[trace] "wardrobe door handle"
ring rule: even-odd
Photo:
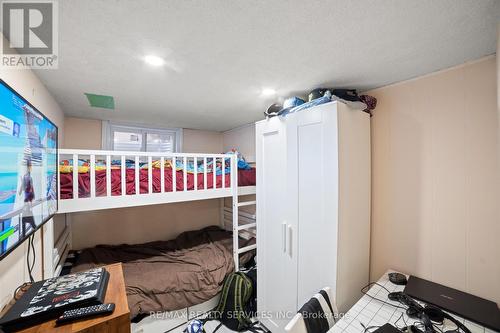
[[[292,226],[290,225],[288,225],[287,230],[287,241],[288,253],[291,258],[292,255]]]
[[[286,253],[286,248],[287,240],[286,238],[287,226],[286,222],[283,222],[282,225],[282,244],[283,252]]]

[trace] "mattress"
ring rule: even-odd
[[[60,199],[73,199],[73,173],[60,173]],[[256,170],[253,168],[248,170],[238,169],[238,186],[252,186],[256,184]],[[79,193],[79,198],[90,197],[90,172],[84,173],[78,173]],[[106,196],[106,170],[95,170],[96,187],[96,196]],[[121,169],[111,169],[111,188],[112,196],[117,196],[121,195]],[[196,179],[194,173],[187,173],[187,190],[194,190],[195,180],[198,185],[198,189],[204,189],[204,174],[198,173]],[[136,193],[135,184],[135,169],[126,168],[126,194],[130,195]],[[161,193],[161,169],[155,168],[152,172],[152,189],[153,193]],[[140,184],[139,193],[143,194],[148,193],[148,169],[140,169],[139,174]],[[173,183],[172,178],[172,169],[168,167],[164,169],[165,185],[164,192],[172,192]],[[176,172],[176,191],[184,191],[184,172],[180,170]],[[207,173],[207,189],[214,188],[214,184],[213,173]],[[223,179],[222,175],[216,175],[216,188],[222,188],[222,183]],[[230,174],[225,174],[225,183],[226,187],[231,186],[230,178]]]
[[[234,262],[232,256],[232,234],[216,226],[212,226],[199,230],[184,232],[174,239],[167,241],[159,241],[142,244],[130,245],[103,245],[83,250],[78,254],[71,272],[75,272],[118,262],[122,263],[127,296],[132,318],[149,315],[151,311],[172,311],[203,303],[217,295],[221,290],[225,276],[234,270]],[[241,262],[245,263],[252,257],[253,253],[249,252],[241,257]],[[249,241],[241,240],[242,246],[254,243],[254,239]]]

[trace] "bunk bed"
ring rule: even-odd
[[[216,245],[219,251],[222,247],[232,260],[224,265],[222,271],[226,272],[240,269],[241,260],[248,257],[249,252],[256,249],[256,240],[243,241],[241,235],[247,240],[251,237],[255,238],[256,230],[255,216],[238,210],[243,206],[255,205],[255,201],[241,201],[238,197],[255,194],[255,168],[238,169],[239,162],[236,154],[206,154],[162,153],[59,149],[59,170],[57,178],[59,213],[69,213],[96,210],[219,198],[232,198],[231,208],[221,207],[222,226],[232,219],[232,232],[227,232],[221,241],[225,246]],[[79,269],[92,264],[107,264],[109,260],[100,260],[104,257],[95,254],[100,252],[102,256],[110,255],[114,260],[123,261],[121,257],[125,253],[153,245],[149,244],[128,245],[128,248],[104,247],[94,250],[87,251],[86,255],[92,254],[93,260],[80,261]],[[71,231],[69,226],[56,241],[57,247],[54,251],[55,276],[60,274],[71,246]],[[129,278],[131,291],[135,289],[132,273]],[[205,250],[210,242],[203,242]],[[217,288],[221,285],[219,280]]]

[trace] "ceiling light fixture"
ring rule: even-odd
[[[276,94],[276,90],[271,88],[266,88],[262,89],[262,95],[265,96],[274,96]]]
[[[148,64],[154,66],[162,66],[165,64],[165,60],[157,56],[152,55],[148,55],[144,57],[144,61]]]

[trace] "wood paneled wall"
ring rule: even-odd
[[[496,58],[491,56],[471,63],[408,81],[367,92],[377,98],[379,103],[372,119],[372,220],[371,279],[375,280],[388,268],[397,269],[469,292],[500,303],[500,213],[499,178]]]

